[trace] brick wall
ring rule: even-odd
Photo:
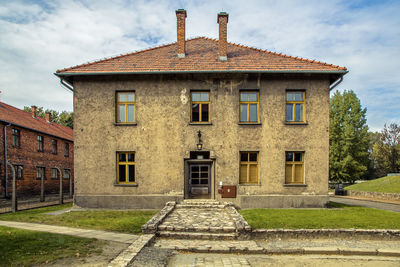
[[[51,168],[58,167],[63,173],[65,169],[70,169],[72,180],[74,171],[73,166],[73,142],[62,139],[20,127],[9,126],[7,129],[7,159],[14,165],[22,165],[22,179],[17,180],[17,190],[18,194],[40,194],[41,181],[37,177],[36,167],[45,167],[45,192],[58,192],[59,188],[59,179],[52,179],[51,174]],[[3,128],[2,124],[0,136],[0,175],[3,179],[5,173],[4,166],[4,144]],[[20,132],[20,148],[13,146],[13,142],[12,129],[18,129]],[[37,136],[39,135],[43,136],[43,152],[38,152],[38,143]],[[12,178],[11,169],[8,167],[8,180],[9,192],[12,192]],[[63,187],[66,192],[69,190],[69,179],[63,179]],[[69,143],[69,157],[64,157],[64,149],[65,143]],[[53,154],[52,139],[57,140],[57,154]],[[4,196],[4,186],[0,186],[0,194]]]

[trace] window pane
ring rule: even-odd
[[[125,153],[121,153],[117,155],[119,156],[119,162],[126,162],[126,154]]]
[[[118,105],[118,122],[125,122],[125,105]]]
[[[286,152],[286,161],[289,162],[287,161],[292,162],[293,160],[293,152]]]
[[[248,160],[248,153],[241,153],[241,162],[247,162]]]
[[[253,165],[253,164],[249,166],[250,170],[249,168],[249,182],[252,183],[258,183],[257,174],[257,165]]]
[[[296,164],[295,167],[295,177],[294,182],[297,183],[304,183],[304,171],[303,164]]]
[[[199,179],[192,179],[191,182],[193,184],[199,184]]]
[[[208,179],[201,179],[201,184],[208,184]]]
[[[134,156],[134,154],[133,153],[129,153],[128,156],[128,162],[134,162],[135,161]]]
[[[295,154],[295,158],[294,161],[299,162],[303,161],[302,160],[302,153],[293,153]]]
[[[128,93],[127,96],[127,101],[130,102],[134,102],[135,100],[135,94],[133,93]]]
[[[285,100],[290,101],[294,101],[295,97],[293,92],[287,92],[287,99]]]
[[[257,101],[257,93],[255,92],[251,93],[248,93],[249,101]]]
[[[247,109],[248,105],[246,104],[241,104],[240,109],[240,121],[242,122],[246,122],[248,121],[247,114]]]
[[[296,104],[296,110],[295,108],[296,117],[296,121],[303,121],[303,104]]]
[[[126,180],[126,166],[124,165],[119,165],[119,182],[125,182]]]
[[[250,122],[257,122],[257,105],[255,104],[251,104],[250,107]]]
[[[208,172],[202,172],[200,176],[202,178],[208,178]]]
[[[292,165],[290,164],[286,164],[285,169],[285,183],[288,184],[292,183]]]
[[[118,93],[118,102],[126,102],[127,100],[127,94],[125,93]]]
[[[208,92],[205,92],[201,93],[201,101],[203,101],[208,102],[209,100],[209,93]]]
[[[303,101],[303,93],[302,92],[298,92],[296,93],[295,94],[295,100],[298,101]]]
[[[202,104],[201,109],[202,107],[202,111],[201,120],[202,122],[206,122],[208,121],[209,113],[209,105],[207,104]]]
[[[192,166],[191,169],[192,167],[192,172],[198,172],[199,170],[199,166]]]
[[[208,172],[208,166],[201,166],[201,171],[204,172]]]
[[[129,181],[130,182],[135,182],[135,166],[133,165],[129,165],[128,169]]]
[[[246,93],[240,93],[240,101],[248,101],[248,94]]]
[[[127,109],[128,115],[127,120],[128,122],[132,122],[136,121],[134,119],[134,105],[127,105]]]
[[[293,121],[293,104],[287,104],[286,107],[286,121]]]
[[[253,162],[257,162],[257,153],[250,153],[249,156],[250,156],[250,160],[249,161]]]
[[[199,178],[199,173],[195,172],[192,173],[192,178]]]
[[[240,166],[240,181],[238,182],[243,183],[247,183],[247,166],[248,165],[244,164]]]
[[[201,99],[201,93],[192,93],[192,101],[200,101]]]
[[[197,104],[193,104],[192,107],[192,120],[193,122],[197,122],[200,121],[199,114],[199,105]]]

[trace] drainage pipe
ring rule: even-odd
[[[7,162],[8,164],[7,155],[7,132],[6,130],[8,126],[11,126],[11,123],[7,123],[9,124],[5,124],[3,128],[3,132],[4,150],[4,183],[5,197],[7,198],[9,197],[8,186],[7,176],[8,176]]]

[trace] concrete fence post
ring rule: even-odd
[[[63,204],[63,175],[60,169],[61,168],[55,167],[58,171],[60,174],[60,187],[59,185],[60,189],[58,190],[60,190],[59,195],[59,204]]]
[[[44,177],[45,173],[41,173],[41,185],[40,198],[40,202],[44,202],[45,200],[45,194],[44,181]],[[40,172],[42,171],[40,170],[39,170]]]
[[[16,212],[18,210],[17,203],[17,193],[16,178],[16,174],[14,166],[9,162],[7,160],[7,165],[11,168],[13,177],[12,186],[12,212]],[[6,181],[7,183],[7,180]]]
[[[69,198],[72,198],[73,196],[73,187],[72,178],[72,174],[70,171],[69,176]]]

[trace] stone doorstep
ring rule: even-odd
[[[205,209],[203,208],[212,209],[222,209],[226,206],[218,204],[217,205],[203,204],[205,205],[191,204],[177,204],[176,207],[178,209],[182,209],[187,208],[191,209],[192,208]]]
[[[232,226],[218,227],[191,227],[175,226],[171,226],[162,225],[158,226],[158,231],[168,231],[187,232],[200,232],[219,233],[223,233],[236,232],[236,228]]]
[[[236,233],[219,233],[199,232],[182,232],[158,231],[158,236],[166,238],[177,239],[188,239],[215,240],[233,240],[237,238],[237,237]]]

